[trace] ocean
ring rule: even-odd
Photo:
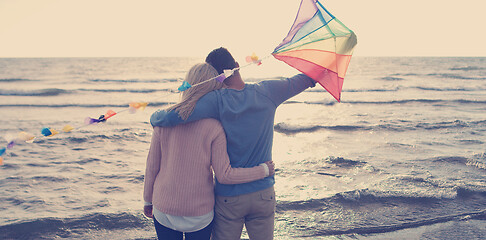
[[[274,128],[273,159],[276,165],[276,188],[277,199],[275,239],[486,239],[486,58],[463,57],[353,57],[345,80],[340,104],[319,85],[288,100],[278,108]],[[142,194],[145,164],[152,132],[149,119],[152,112],[178,101],[179,97],[175,92],[190,67],[204,59],[194,58],[2,58],[0,64],[0,148],[6,147],[11,137],[23,131],[37,136],[33,143],[20,143],[6,150],[0,170],[0,239],[155,239],[155,231],[150,220],[144,217]],[[291,76],[297,71],[269,57],[262,65],[243,68],[240,73],[248,83]],[[84,126],[85,117],[97,118],[109,110],[120,112],[103,123]],[[149,102],[147,108],[133,113],[126,111],[130,102]],[[41,129],[47,127],[62,132],[52,137],[41,136]],[[68,124],[76,128],[65,134],[61,129]]]

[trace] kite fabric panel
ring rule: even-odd
[[[340,102],[342,88],[345,75],[353,53],[353,49],[357,43],[357,38],[353,31],[348,28],[336,18],[317,0],[302,0],[300,7],[295,20],[288,34],[281,43],[277,46],[272,54],[275,58],[284,62],[300,71],[315,80],[327,90],[336,100]]]

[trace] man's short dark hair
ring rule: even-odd
[[[223,73],[223,70],[228,69],[233,69],[237,67],[236,60],[232,57],[231,53],[225,48],[221,47],[211,51],[208,55],[205,61],[211,65],[217,70],[219,74]]]

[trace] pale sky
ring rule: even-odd
[[[249,55],[254,52],[261,56],[270,54],[287,34],[293,22],[301,0],[98,0],[0,0],[0,57],[151,57],[180,56],[203,57],[214,48],[222,46],[226,47],[235,55]],[[358,44],[355,50],[354,56],[486,56],[486,13],[486,0],[320,0],[325,7],[358,36]]]

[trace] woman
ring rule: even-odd
[[[183,233],[187,239],[210,239],[212,228],[214,201],[213,179],[212,170],[213,170],[219,182],[225,184],[236,184],[254,181],[274,174],[274,164],[270,161],[252,168],[231,168],[226,149],[226,140],[224,130],[218,121],[213,119],[205,119],[169,128],[155,127],[147,160],[144,188],[144,199],[146,203],[143,213],[148,217],[153,217],[158,239],[182,239]],[[223,84],[215,80],[211,80],[205,83],[192,87],[183,92],[181,102],[168,109],[177,111],[181,118],[186,119],[192,112],[198,99],[208,92],[221,88]],[[218,76],[217,72],[210,64],[202,63],[191,68],[186,76],[186,80],[189,84],[193,85]]]

